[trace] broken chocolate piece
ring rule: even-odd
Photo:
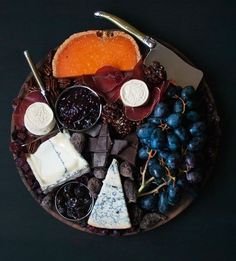
[[[92,166],[93,168],[98,167],[105,167],[107,162],[107,156],[108,156],[106,152],[95,152],[97,153],[93,153],[92,156]]]
[[[96,150],[97,142],[97,138],[89,138],[88,147],[89,147],[89,151],[91,152],[95,152]]]
[[[106,124],[102,124],[100,131],[99,136],[107,136],[108,134],[108,125]]]
[[[128,146],[128,141],[126,140],[119,140],[115,139],[113,143],[112,149],[110,154],[112,155],[116,155],[122,151],[122,150]]]
[[[120,153],[117,156],[123,160],[128,162],[132,165],[135,165],[136,158],[138,147],[138,139],[135,133],[134,133],[127,135],[125,138],[125,140],[127,140],[129,144],[130,145],[126,148]]]
[[[89,151],[92,152],[92,167],[105,167],[107,160],[108,155],[110,151],[112,144],[107,124],[102,124],[100,132],[98,137],[96,138],[89,138]]]
[[[133,180],[133,176],[132,169],[129,163],[127,162],[122,162],[120,165],[120,173],[122,176],[130,178],[132,180]]]
[[[101,129],[102,125],[100,124],[96,124],[96,125],[85,132],[87,134],[92,137],[94,137],[98,136],[99,133]]]

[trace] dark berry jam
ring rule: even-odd
[[[57,116],[61,124],[65,127],[71,130],[83,130],[88,129],[94,125],[97,121],[100,116],[101,112],[101,104],[99,96],[93,91],[87,87],[81,86],[74,86],[67,89],[60,95],[56,104],[56,108]]]
[[[94,203],[94,199],[93,198],[90,194],[89,190],[84,184],[76,182],[69,182],[61,187],[57,192],[55,199],[55,205],[56,209],[60,215],[67,219],[75,221],[84,219],[85,218],[89,215],[92,209]]]

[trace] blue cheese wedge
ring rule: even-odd
[[[35,177],[39,183],[43,191],[47,192],[69,180],[73,179],[82,175],[90,171],[89,166],[86,160],[76,150],[73,145],[70,141],[70,135],[67,133],[62,133],[60,132],[55,136],[42,143],[34,154],[28,154],[27,160],[32,170]]]
[[[100,228],[113,229],[126,229],[131,227],[131,225],[127,209],[120,177],[118,169],[118,162],[114,158],[108,170],[105,180],[103,181],[103,185],[97,199],[91,214],[88,221],[89,225]]]

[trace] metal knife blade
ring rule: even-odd
[[[133,35],[143,43],[151,49],[144,60],[144,64],[148,65],[152,63],[153,61],[157,61],[164,66],[167,73],[167,79],[174,81],[178,85],[183,87],[187,85],[191,85],[195,88],[197,88],[203,77],[203,72],[186,62],[179,56],[174,52],[165,46],[154,39],[144,34],[132,26],[122,19],[109,13],[101,11],[94,12],[95,17],[99,17],[104,18],[110,21],[115,24],[122,29]]]

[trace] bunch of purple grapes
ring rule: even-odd
[[[157,186],[165,182],[164,186],[156,193],[141,197],[140,204],[143,209],[149,211],[156,210],[164,214],[171,205],[177,204],[180,198],[180,190],[192,184],[199,184],[203,178],[203,170],[202,166],[207,129],[199,108],[194,88],[191,86],[182,87],[171,85],[166,92],[163,101],[156,106],[151,116],[148,118],[147,123],[143,124],[137,131],[137,135],[141,144],[139,151],[139,158],[143,160],[148,160],[149,152],[156,151],[156,156],[148,161],[148,177],[154,177],[154,182]]]

